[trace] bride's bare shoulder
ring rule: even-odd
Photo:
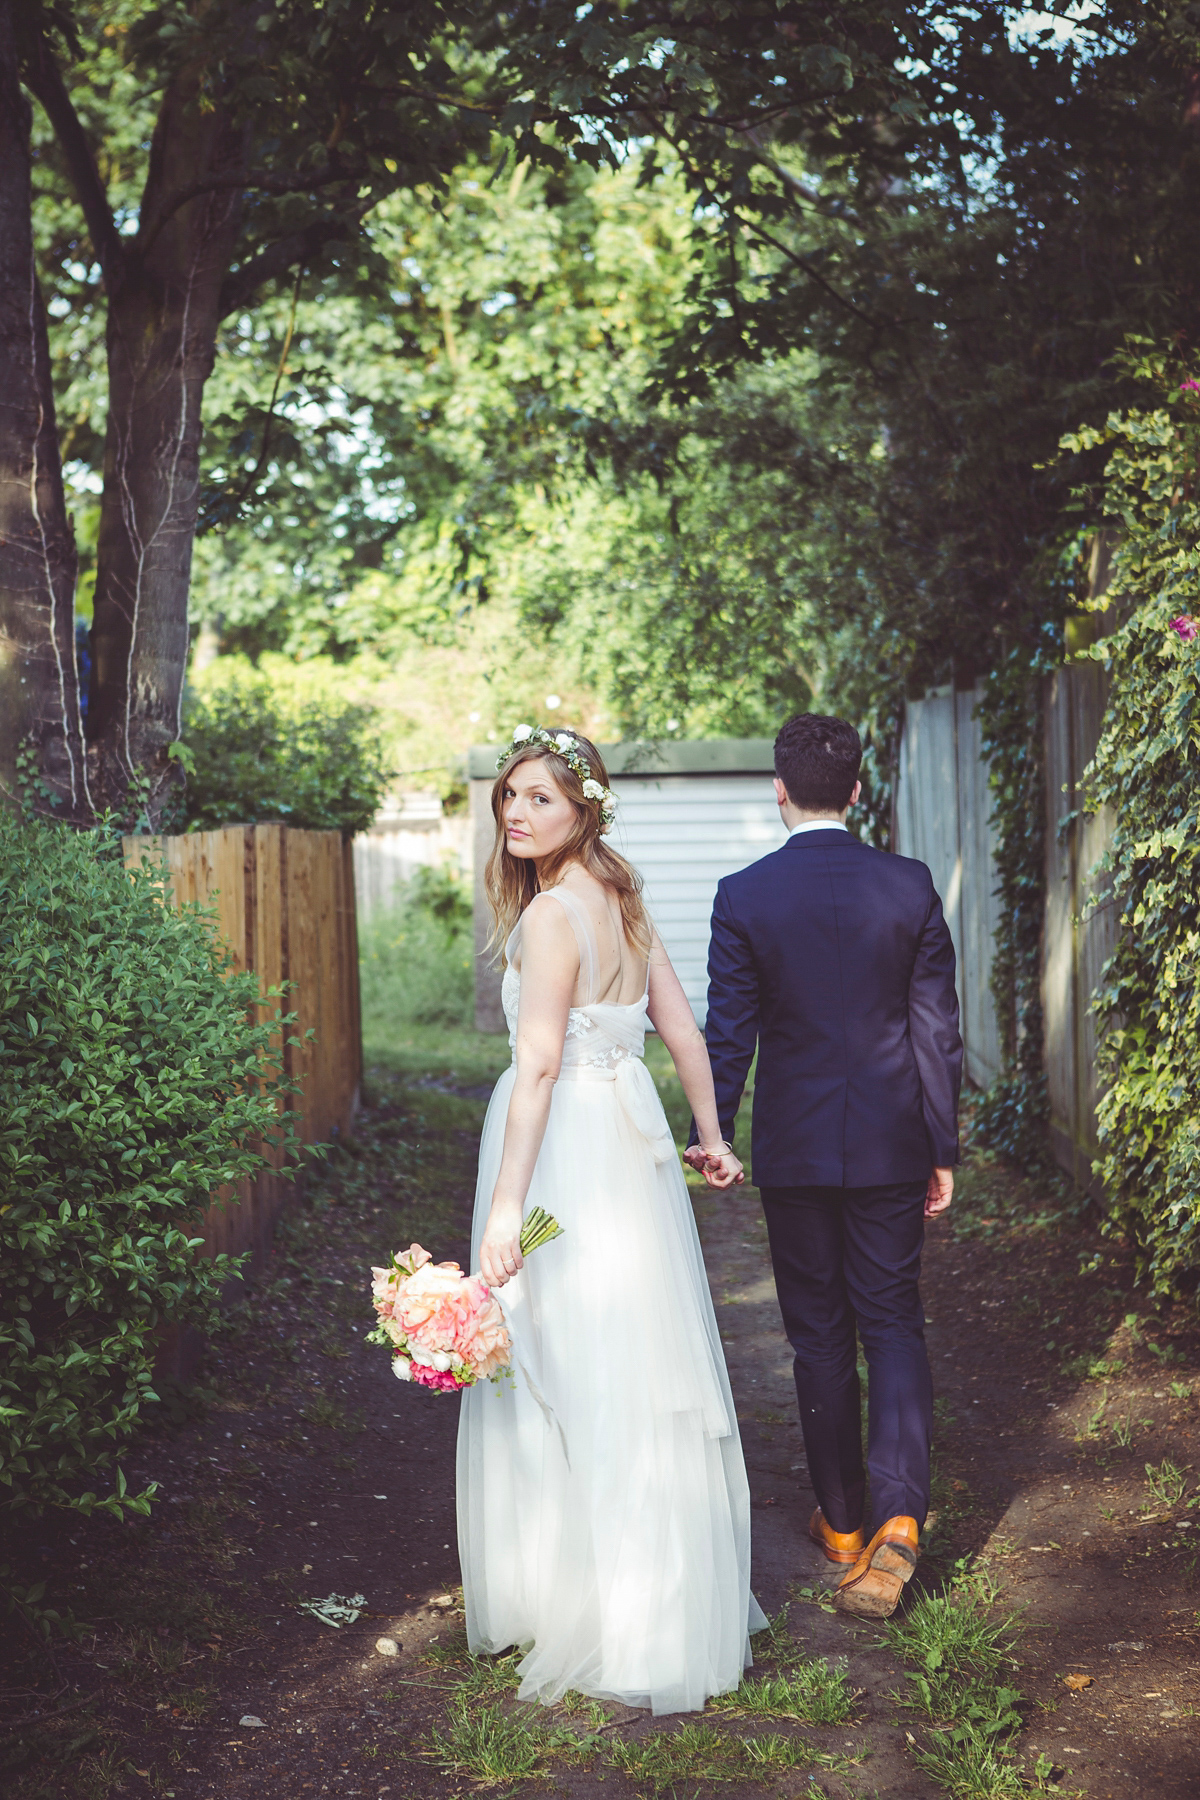
[[[521,914],[522,941],[527,944],[536,943],[552,947],[557,944],[574,944],[574,934],[571,923],[564,909],[550,891],[536,895]]]

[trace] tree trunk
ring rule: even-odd
[[[243,136],[220,105],[202,111],[195,77],[186,71],[167,88],[153,141],[139,232],[109,289],[107,337],[109,403],[92,646],[93,664],[87,730],[96,747],[98,802],[126,814],[133,806],[155,824],[177,773],[168,748],[178,737],[188,645],[188,591],[198,500],[202,394],[214,360],[220,291],[235,250],[241,195],[227,186],[173,208],[171,196],[206,176],[234,172],[244,156]]]
[[[80,716],[74,633],[74,597],[78,558],[63,493],[44,306],[35,271],[31,209],[30,106],[20,85],[15,40],[16,10],[24,0],[0,0],[0,319],[0,803],[22,803],[83,823],[92,817]]]

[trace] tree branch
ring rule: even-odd
[[[423,99],[432,103],[455,109],[478,113],[497,119],[503,114],[508,101],[488,103],[473,102],[442,92],[402,83],[380,84],[368,82],[363,91],[371,94],[392,95]],[[534,117],[548,119],[556,116],[552,108],[533,114]]]
[[[826,292],[837,304],[877,330],[885,323],[896,324],[896,320],[884,320],[864,310],[817,271],[807,259],[778,240],[757,222],[744,216],[734,207],[730,213],[749,234],[770,245]]]
[[[182,207],[194,199],[215,191],[235,189],[251,189],[275,195],[313,191],[333,183],[357,182],[371,174],[366,164],[359,169],[330,163],[323,172],[296,176],[277,176],[266,170],[244,170],[208,176],[178,189],[166,198],[149,225],[138,230],[137,251],[144,256],[170,218]]]
[[[258,287],[267,281],[287,274],[299,264],[308,264],[315,260],[327,243],[349,237],[360,222],[367,208],[347,209],[341,217],[326,216],[268,246],[240,268],[227,276],[219,293],[218,312],[222,319],[246,305]]]
[[[23,74],[26,82],[41,103],[62,149],[109,292],[118,286],[127,262],[127,249],[118,233],[106,191],[81,122],[65,86],[50,48],[43,38]]]

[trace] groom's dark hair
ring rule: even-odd
[[[774,743],[774,769],[793,805],[805,811],[840,812],[848,805],[859,773],[862,751],[859,733],[847,722],[835,717],[805,713],[794,716],[783,725]]]

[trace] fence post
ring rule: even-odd
[[[1092,1165],[1098,1150],[1096,1111],[1100,1095],[1096,1072],[1098,1040],[1091,1000],[1105,962],[1116,944],[1118,910],[1103,880],[1093,873],[1112,833],[1109,811],[1086,814],[1081,780],[1100,739],[1109,681],[1100,664],[1085,661],[1058,669],[1046,678],[1044,715],[1046,763],[1046,895],[1042,989],[1045,1057],[1053,1155],[1081,1189],[1093,1189]]]

